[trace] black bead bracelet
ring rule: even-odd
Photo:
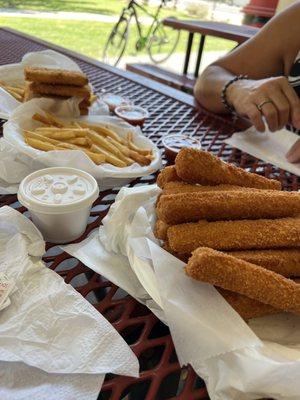
[[[227,99],[227,90],[229,86],[237,81],[245,79],[249,79],[247,75],[240,75],[236,76],[227,82],[224,86],[221,93],[221,100],[227,110],[232,113],[235,112],[234,108],[230,105]]]

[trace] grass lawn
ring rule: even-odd
[[[119,15],[124,7],[128,4],[129,0],[49,0],[45,1],[37,0],[0,0],[0,8],[10,8],[20,10],[43,11],[67,11],[78,12],[95,13],[109,15]],[[167,17],[165,16],[175,15],[178,17],[193,18],[186,13],[175,10],[168,8],[162,10],[161,17]],[[157,7],[152,7],[146,6],[147,10],[151,12],[155,11]]]
[[[24,32],[48,41],[76,51],[97,59],[101,59],[103,48],[109,34],[114,24],[90,21],[73,21],[59,20],[13,17],[0,17],[0,25],[10,27]],[[228,41],[216,38],[207,38],[205,50],[210,51],[229,50],[234,46],[233,42]],[[136,30],[133,25],[131,32],[129,44],[126,55],[136,55],[135,44],[137,36]],[[187,35],[182,35],[178,46],[177,51],[185,51]]]

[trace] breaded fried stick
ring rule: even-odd
[[[185,182],[179,181],[170,181],[172,182],[167,182],[164,186],[163,190],[163,194],[177,194],[197,192],[223,191],[246,190],[250,191],[254,189],[233,185],[223,184],[212,186],[206,186],[195,184],[189,184]]]
[[[218,291],[230,305],[244,320],[248,320],[254,318],[265,316],[267,315],[280,313],[282,311],[275,308],[268,304],[263,303],[240,294],[227,290],[219,288],[216,288]]]
[[[164,222],[158,219],[155,224],[154,231],[154,236],[159,239],[161,240],[165,240],[167,236],[167,230],[169,226]]]
[[[71,85],[78,86],[83,86],[87,84],[88,80],[87,76],[83,73],[78,71],[72,71],[61,69],[53,69],[38,67],[25,67],[24,72],[25,80],[30,81],[49,84]]]
[[[294,216],[300,213],[300,192],[294,192],[263,190],[249,190],[245,191],[232,191],[200,192],[186,193],[166,195],[162,195],[159,200],[157,206],[157,217],[168,224],[174,225],[186,222],[195,222],[204,219],[213,221],[220,220],[253,219],[268,218],[280,218]]]
[[[241,294],[265,304],[268,304],[277,309],[292,312],[296,314],[300,314],[300,285],[276,273],[226,254],[207,248],[199,248],[193,252],[186,267],[186,271],[187,275],[195,279]]]
[[[280,182],[275,180],[271,180],[256,174],[250,173],[242,169],[230,164],[224,162],[219,158],[208,152],[192,148],[182,148],[178,154],[175,161],[175,165],[177,174],[181,180],[191,183],[197,183],[206,185],[229,184],[263,189],[280,190],[281,186]]]
[[[259,265],[265,268],[287,277],[300,277],[300,248],[298,249],[283,249],[261,250],[235,251],[227,253],[240,259],[254,264]]]
[[[50,95],[63,96],[69,97],[76,96],[80,97],[89,98],[90,96],[90,89],[88,86],[80,87],[71,86],[65,85],[58,85],[46,84],[42,83],[30,82],[28,85],[29,91],[30,91],[35,94],[43,94]]]
[[[218,250],[245,250],[254,249],[295,248],[300,247],[300,218],[281,218],[283,219],[269,220],[265,219],[255,220],[227,221],[223,221],[211,222],[201,221],[197,223],[190,223],[170,226],[167,231],[167,239],[172,251],[178,253],[190,253],[199,247],[209,247]]]
[[[174,165],[170,166],[168,166],[161,170],[157,178],[157,180],[156,182],[159,187],[163,189],[166,183],[173,181],[180,181],[180,179],[177,174]]]

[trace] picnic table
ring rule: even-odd
[[[174,72],[156,65],[140,63],[135,63],[127,64],[127,70],[155,80],[159,82],[192,94],[195,83],[199,73],[203,53],[207,36],[216,37],[236,42],[238,46],[256,34],[259,30],[259,28],[243,25],[235,25],[226,23],[211,21],[185,20],[170,17],[163,20],[163,24],[181,32],[187,32],[188,34],[184,64],[182,73]],[[194,44],[198,45],[197,54],[193,74],[190,73],[191,65],[191,55]],[[195,35],[200,36],[199,43],[195,43]]]
[[[47,266],[63,277],[66,283],[70,283],[83,296],[115,327],[132,349],[139,359],[141,375],[137,379],[107,374],[98,400],[118,400],[122,399],[135,400],[199,400],[209,399],[204,382],[194,372],[190,366],[181,369],[177,359],[169,329],[148,309],[115,285],[91,270],[76,259],[65,253],[56,245],[48,243],[44,260]],[[19,62],[24,54],[31,51],[38,51],[49,48],[70,56],[88,75],[97,94],[104,90],[128,96],[138,105],[148,108],[150,116],[142,131],[161,148],[161,140],[163,136],[173,133],[182,133],[194,136],[200,139],[203,149],[208,150],[228,161],[232,162],[253,172],[257,172],[271,178],[279,178],[286,188],[298,189],[297,177],[264,163],[225,144],[223,140],[239,128],[239,121],[234,123],[230,117],[223,118],[213,115],[200,108],[191,96],[147,79],[141,80],[140,76],[114,68],[74,52],[7,28],[0,28],[1,53],[0,58],[0,65]],[[94,204],[86,232],[78,241],[82,240],[93,231],[97,230],[119,190],[114,189],[102,192]],[[28,211],[17,202],[16,195],[0,196],[0,206],[8,205],[24,213]],[[155,174],[131,182],[130,187],[140,184],[151,184],[155,182]]]

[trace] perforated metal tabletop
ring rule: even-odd
[[[141,374],[137,379],[112,375],[107,375],[99,397],[102,400],[203,400],[208,398],[204,383],[193,371],[191,367],[180,368],[168,328],[153,315],[149,310],[119,288],[88,268],[76,259],[63,252],[56,246],[48,243],[44,260],[48,266],[62,276],[66,282],[71,284],[109,320],[131,347],[139,359]],[[113,68],[73,52],[5,28],[0,30],[0,65],[19,62],[25,53],[50,48],[61,52],[73,58],[88,76],[97,94],[105,90],[125,95],[139,105],[148,109],[151,115],[143,129],[144,134],[152,140],[161,148],[161,140],[163,136],[174,133],[185,133],[199,138],[203,149],[209,150],[225,160],[268,177],[279,179],[287,190],[298,189],[299,181],[296,176],[264,163],[225,144],[223,140],[232,134],[237,128],[230,118],[222,118],[212,115],[197,107],[192,97],[165,86],[130,73]],[[79,241],[98,228],[118,192],[118,188],[101,193],[93,206],[87,230]],[[26,214],[26,209],[20,206],[15,195],[0,196],[0,206],[9,205]],[[156,177],[152,175],[132,182],[130,186],[153,183]]]

